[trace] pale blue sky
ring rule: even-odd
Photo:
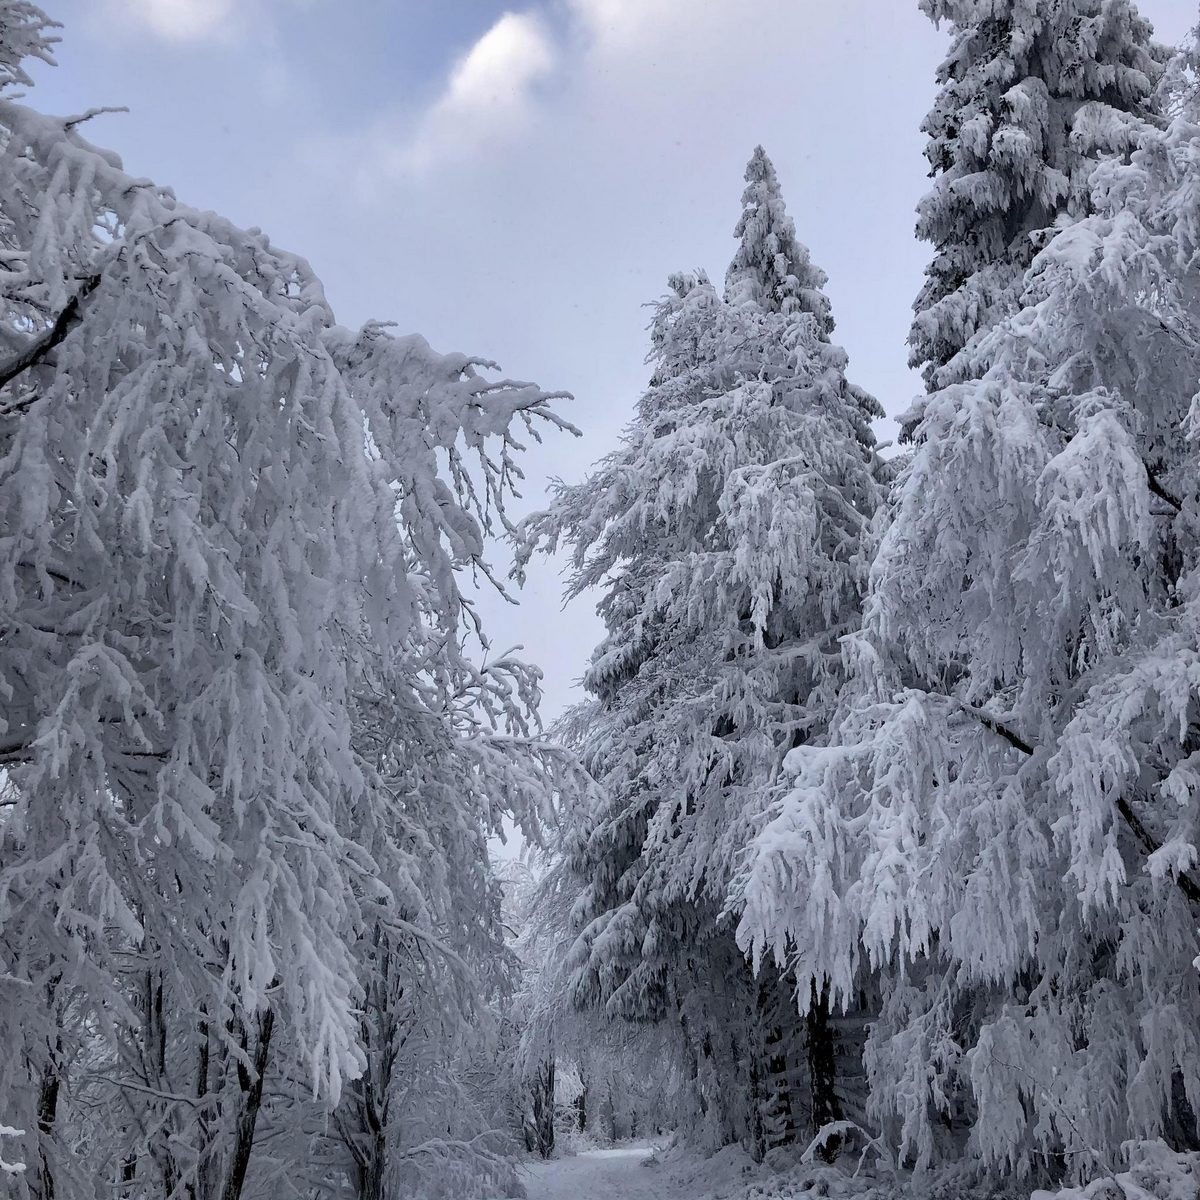
[[[661,293],[671,270],[700,267],[720,275],[730,255],[745,160],[758,141],[774,159],[799,234],[828,273],[839,338],[850,353],[852,375],[897,413],[920,388],[905,366],[904,337],[927,251],[913,240],[913,209],[926,184],[919,126],[934,92],[933,74],[947,41],[908,0],[555,0],[524,5],[475,0],[42,0],[63,28],[58,69],[39,72],[34,104],[64,114],[97,105],[129,105],[131,113],[93,121],[87,136],[121,152],[129,169],[171,186],[183,200],[256,226],[313,261],[343,322],[390,318],[442,349],[475,352],[499,360],[507,374],[576,393],[564,411],[588,436],[580,443],[559,436],[530,451],[528,501],[537,504],[547,474],[575,479],[612,444],[645,382],[645,303]],[[519,643],[546,671],[549,716],[567,701],[600,630],[587,602],[559,613],[556,569],[547,563],[534,573],[521,610],[488,603],[494,643]],[[1195,0],[1142,0],[1162,39],[1178,42],[1198,15]]]

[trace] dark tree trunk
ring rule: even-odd
[[[386,1160],[383,1131],[378,1131],[372,1137],[371,1148],[367,1155],[366,1160],[359,1170],[359,1200],[384,1200],[384,1187]]]
[[[547,1159],[552,1155],[555,1141],[554,1119],[555,1115],[555,1064],[552,1058],[545,1061],[538,1069],[531,1086],[534,1148],[542,1158]]]
[[[124,1184],[131,1184],[136,1180],[137,1160],[137,1155],[135,1151],[131,1151],[123,1161],[121,1169],[121,1182]],[[126,1189],[122,1189],[122,1194],[124,1194]]]
[[[389,1102],[399,1038],[397,1012],[406,991],[392,973],[391,943],[381,925],[375,924],[371,935],[372,945],[366,961],[374,968],[368,989],[368,999],[361,1025],[363,1043],[368,1052],[368,1068],[355,1090],[354,1123],[348,1135],[343,1135],[358,1167],[358,1200],[383,1200],[386,1191]]]
[[[600,1118],[602,1129],[610,1144],[616,1142],[616,1112],[615,1105],[612,1095],[611,1081],[607,1088],[606,1097],[601,1106]]]
[[[766,1139],[764,1117],[766,1102],[761,1076],[760,1062],[758,1054],[751,1054],[747,1069],[748,1073],[749,1109],[749,1127],[746,1131],[744,1146],[754,1162],[761,1163],[766,1155]]]
[[[208,1180],[211,1169],[210,1125],[207,1106],[209,1089],[211,1048],[210,1043],[210,1029],[205,1006],[200,1006],[201,1018],[198,1023],[197,1034],[198,1045],[195,1084],[200,1157],[197,1166],[198,1186],[190,1190],[190,1194],[208,1198],[210,1191]]]
[[[142,1054],[148,1081],[164,1094],[171,1092],[171,1086],[166,1074],[166,1055],[167,1039],[162,975],[148,965],[144,977],[144,994],[142,1001],[144,1021],[143,1030],[144,1043]],[[181,1179],[172,1140],[173,1123],[167,1118],[166,1101],[159,1101],[156,1106],[163,1114],[158,1130],[151,1139],[148,1150],[161,1175],[163,1194],[173,1196]]]
[[[587,1101],[588,1091],[587,1084],[581,1073],[581,1090],[575,1101],[577,1128],[579,1132],[585,1132],[587,1128]]]
[[[836,1093],[836,1048],[830,1020],[829,988],[827,984],[818,992],[814,983],[812,990],[811,1003],[806,1019],[806,1049],[812,1101],[812,1119],[815,1132],[843,1118],[841,1106]],[[840,1149],[841,1138],[830,1138],[819,1153],[825,1161],[834,1161]]]
[[[261,1107],[263,1088],[268,1061],[274,1018],[273,1010],[268,1007],[258,1018],[258,1035],[253,1057],[253,1074],[242,1061],[238,1061],[237,1072],[241,1097],[237,1118],[233,1151],[221,1200],[240,1200],[252,1151],[256,1124]],[[248,1051],[247,1039],[243,1034],[242,1049]]]
[[[60,1085],[59,1064],[62,1048],[59,1039],[42,1074],[39,1087],[37,1123],[39,1137],[40,1179],[40,1200],[55,1200],[56,1191],[51,1161],[50,1144],[54,1134]]]
[[[794,1082],[788,1053],[789,1035],[798,1042],[798,1019],[789,988],[781,988],[778,976],[769,973],[760,975],[756,1006],[758,1024],[761,1031],[761,1054],[763,1061],[762,1101],[764,1105],[764,1150],[794,1143],[799,1137],[797,1110],[803,1108],[803,1102],[793,1095]]]

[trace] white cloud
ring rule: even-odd
[[[662,31],[674,24],[686,22],[691,28],[704,16],[705,8],[680,0],[568,0],[568,7],[583,30],[587,41],[595,46],[621,46],[640,41],[655,40]],[[737,5],[729,0],[708,0],[707,10],[719,9],[736,10]]]
[[[461,158],[474,150],[520,129],[533,113],[535,87],[554,70],[558,60],[557,48],[544,21],[533,13],[505,12],[451,69],[443,92],[419,120],[412,135],[398,156],[397,166],[419,171],[444,158]]]
[[[223,45],[244,39],[251,33],[269,49],[273,50],[276,10],[283,6],[282,0],[99,0],[90,6],[93,27],[103,36],[121,40],[146,36],[179,46],[212,43]],[[293,7],[313,2],[313,0],[288,0]]]
[[[132,19],[151,33],[167,41],[180,42],[204,41],[219,38],[229,27],[235,13],[235,0],[111,0],[109,7],[115,18]]]

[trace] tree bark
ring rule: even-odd
[[[812,986],[811,1004],[806,1017],[806,1050],[812,1100],[812,1121],[815,1132],[843,1117],[840,1102],[836,1093],[836,1051],[830,1019],[829,987],[826,982],[818,993],[815,982]],[[841,1143],[840,1138],[830,1138],[818,1153],[826,1161],[831,1162],[837,1157]]]
[[[62,1046],[58,1039],[55,1049],[42,1073],[39,1090],[37,1119],[40,1166],[40,1200],[55,1200],[56,1190],[49,1144],[54,1134],[60,1085],[59,1064]]]
[[[237,1119],[233,1152],[221,1200],[240,1200],[252,1152],[255,1129],[260,1109],[274,1021],[274,1011],[269,1007],[258,1017],[258,1033],[253,1062],[253,1072],[247,1069],[244,1061],[238,1061],[237,1070],[241,1099]],[[248,1050],[247,1040],[243,1035],[242,1048]]]
[[[539,1065],[531,1086],[534,1147],[542,1159],[547,1159],[552,1155],[555,1142],[554,1117],[555,1061],[551,1058]]]

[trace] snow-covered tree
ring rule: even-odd
[[[1021,309],[964,350],[964,379],[930,395],[872,572],[862,634],[847,642],[853,676],[832,746],[793,753],[797,784],[762,834],[741,886],[743,944],[790,967],[803,1002],[810,981],[831,980],[835,998],[849,1000],[864,965],[879,973],[883,999],[867,1048],[874,1120],[905,1155],[922,1162],[964,1149],[985,1172],[1087,1172],[1131,1139],[1162,1136],[1189,1147],[1200,1139],[1200,898],[1197,764],[1200,753],[1200,513],[1195,451],[1200,350],[1200,126],[1193,91],[1167,126],[1121,119],[1131,154],[1093,167],[1086,216],[1063,225],[1026,272]],[[1112,143],[1113,112],[1094,105],[1077,113],[1074,136],[1082,146]]]
[[[842,680],[838,639],[856,628],[866,569],[861,535],[880,499],[869,419],[880,412],[874,400],[846,381],[846,354],[827,339],[832,325],[822,275],[796,240],[769,159],[758,149],[750,162],[736,252],[725,297],[703,276],[675,276],[652,321],[652,381],[619,448],[582,484],[560,487],[554,507],[533,525],[538,538],[570,544],[575,568],[570,594],[598,589],[607,632],[584,678],[594,700],[578,721],[584,759],[608,798],[577,824],[566,857],[579,889],[572,965],[575,1004],[601,1007],[612,1017],[675,1023],[688,1056],[708,1140],[762,1142],[768,1051],[776,1010],[770,980],[753,978],[722,916],[729,884],[764,793],[773,787],[787,749],[822,736]]]
[[[827,341],[834,327],[830,303],[823,290],[828,278],[812,264],[809,249],[797,240],[793,221],[787,212],[773,164],[760,145],[754,150],[746,169],[741,215],[733,233],[739,243],[726,274],[724,299],[735,305],[753,304],[768,311],[789,314],[802,311],[811,315],[817,337]]]
[[[911,364],[922,369],[931,390],[965,376],[971,364],[955,358],[977,332],[987,330],[1019,306],[1023,276],[1039,246],[1061,216],[1080,217],[1090,205],[1088,178],[1098,156],[1124,152],[1135,116],[1145,109],[1160,71],[1161,51],[1151,42],[1151,30],[1131,0],[921,0],[921,7],[933,21],[950,23],[952,46],[937,75],[941,90],[922,128],[929,138],[926,154],[935,183],[918,208],[918,236],[935,247],[910,334]],[[1082,114],[1089,130],[1083,136],[1077,127]]]
[[[540,388],[484,378],[479,362],[370,325],[355,333],[338,325],[307,262],[122,170],[118,157],[84,141],[81,118],[49,118],[9,98],[28,56],[50,57],[46,18],[22,0],[0,0],[0,762],[5,772],[0,838],[0,1114],[23,1133],[21,1187],[42,1200],[108,1195],[231,1199],[270,1190],[252,1159],[259,1119],[283,1091],[334,1105],[376,1068],[377,983],[486,972],[496,914],[484,843],[507,807],[534,834],[550,805],[562,757],[535,744],[523,708],[537,690],[529,670],[503,659],[483,672],[469,663],[466,634],[478,629],[458,575],[488,572],[484,545],[517,472],[515,426],[558,421]],[[390,975],[371,948],[386,944],[398,965]],[[427,1017],[452,1006],[426,1001]]]

